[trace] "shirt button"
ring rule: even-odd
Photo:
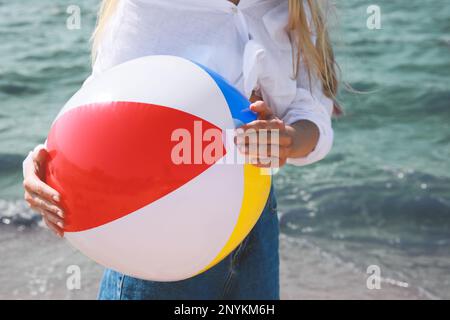
[[[236,7],[232,7],[231,9],[232,13],[237,14],[238,10],[238,8]]]

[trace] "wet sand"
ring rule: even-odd
[[[75,250],[64,240],[60,240],[43,228],[39,227],[24,228],[0,225],[0,246],[1,250],[0,273],[0,299],[95,299],[102,271],[102,267],[93,262]],[[282,234],[280,244],[281,268],[281,291],[282,299],[414,299],[427,298],[413,288],[404,288],[387,283],[382,283],[380,290],[369,290],[366,286],[367,275],[349,264],[329,256],[318,247],[305,240],[290,238]],[[66,284],[68,277],[67,268],[72,265],[80,266],[81,273],[81,289],[68,290]]]

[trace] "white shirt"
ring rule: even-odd
[[[276,115],[288,125],[305,118],[316,124],[320,132],[320,138],[314,150],[304,158],[287,159],[289,164],[306,165],[324,158],[331,148],[333,140],[333,131],[331,125],[333,102],[323,94],[320,82],[315,81],[312,88],[309,87],[309,81],[304,68],[297,78],[293,80],[292,48],[288,35],[284,29],[288,19],[288,0],[241,0],[238,6],[226,0],[120,0],[118,7],[106,26],[100,42],[92,74],[86,81],[116,65],[141,56],[164,54],[180,56],[201,63],[222,75],[248,97],[256,90],[273,110]]]

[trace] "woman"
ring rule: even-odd
[[[242,129],[279,129],[279,140],[267,148],[279,148],[277,164],[307,165],[322,159],[331,149],[333,138],[330,114],[339,110],[335,99],[337,84],[333,53],[319,4],[312,0],[170,0],[112,0],[103,2],[93,40],[93,72],[87,81],[115,65],[142,56],[160,54],[176,55],[196,61],[218,72],[249,97],[252,102],[251,109],[258,114],[258,119]],[[261,218],[246,239],[223,261],[208,271],[193,278],[171,283],[146,281],[130,277],[111,270],[105,271],[100,287],[99,299],[279,299],[278,225],[275,196],[272,191]],[[31,207],[41,213],[48,227],[63,237],[64,211],[59,207],[60,195],[43,181],[47,153],[44,145],[40,145],[24,160],[24,178],[25,198]],[[247,154],[255,149],[248,145],[240,150]],[[261,159],[257,152],[251,156]],[[261,161],[257,165],[268,166]]]

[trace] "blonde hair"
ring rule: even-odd
[[[102,0],[97,16],[97,23],[91,38],[92,45],[92,49],[91,54],[92,62],[94,62],[97,55],[99,44],[101,40],[101,37],[109,19],[112,16],[116,10],[119,0]]]
[[[322,83],[324,92],[326,96],[333,100],[334,104],[334,113],[338,115],[343,112],[337,100],[338,84],[337,66],[335,60],[334,53],[326,24],[327,20],[325,15],[329,15],[328,6],[321,5],[321,1],[317,0],[288,0],[289,6],[289,16],[286,28],[290,35],[292,41],[296,48],[297,54],[294,58],[294,74],[297,75],[301,66],[301,60],[306,69],[311,83],[311,75],[317,76]],[[309,18],[304,3],[307,3],[310,15]],[[313,41],[313,36],[316,38],[315,44]]]
[[[304,4],[304,0],[288,0],[289,14],[286,29],[290,34],[292,42],[295,46],[297,53],[293,63],[294,75],[298,74],[301,64],[306,68],[310,79],[312,75],[317,76],[322,84],[325,95],[334,101],[334,114],[341,114],[341,109],[336,99],[338,88],[338,80],[336,64],[333,50],[327,29],[323,6],[319,5],[319,0],[305,0],[309,8],[310,17],[309,18]],[[92,59],[95,60],[101,36],[109,19],[116,10],[119,0],[103,0],[99,10],[96,28],[92,36]],[[315,45],[312,39],[313,33],[316,40]]]

